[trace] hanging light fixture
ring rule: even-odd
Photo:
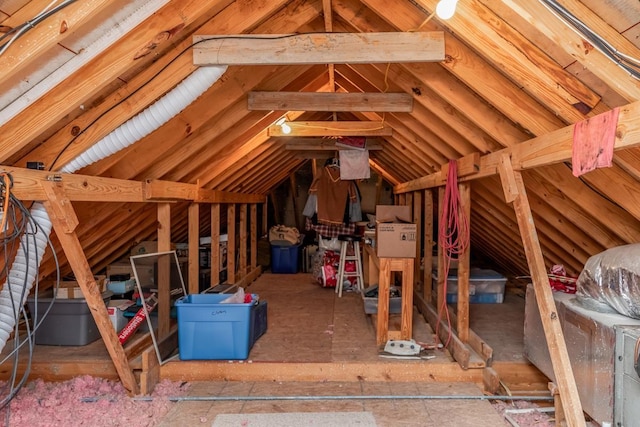
[[[455,13],[456,8],[458,0],[440,0],[436,7],[436,14],[440,19],[445,20],[450,19]]]
[[[286,122],[286,117],[282,117],[278,121],[277,120],[275,124],[281,127],[282,132],[285,134],[290,134],[291,132],[291,128]]]

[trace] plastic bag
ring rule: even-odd
[[[333,251],[340,252],[341,248],[341,243],[338,239],[337,237],[332,238],[330,239],[324,238],[321,236],[319,236],[319,248],[325,250],[329,250]]]
[[[225,299],[220,302],[220,304],[234,304],[251,303],[253,299],[252,294],[245,294],[244,288],[240,287],[234,294]]]

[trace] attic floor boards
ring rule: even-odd
[[[375,329],[370,317],[364,314],[362,299],[355,293],[346,293],[339,299],[332,289],[324,289],[314,284],[309,274],[281,275],[264,273],[247,289],[268,302],[268,331],[255,344],[247,361],[181,361],[176,358],[161,367],[161,377],[176,380],[199,381],[233,380],[252,381],[325,381],[468,382],[482,384],[482,369],[462,370],[449,356],[447,352],[434,351],[435,358],[427,361],[410,361],[379,358],[375,342]],[[494,350],[494,365],[500,374],[499,365],[504,362],[506,371],[522,370],[520,377],[525,377],[524,382],[539,381],[546,383],[522,357],[522,335],[525,300],[508,292],[504,304],[471,305],[471,326]],[[99,340],[89,345],[78,347],[35,346],[30,377],[40,377],[47,380],[60,380],[83,374],[117,378],[103,343]],[[414,315],[414,340],[433,343],[433,332],[416,311]],[[9,367],[7,363],[0,375],[7,376]],[[21,365],[26,359],[26,353],[21,351]]]

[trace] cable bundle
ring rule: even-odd
[[[38,318],[37,313],[31,313],[32,324],[30,325],[26,311],[22,304],[26,298],[26,294],[30,288],[24,284],[12,283],[9,267],[17,255],[17,251],[23,251],[22,256],[27,259],[34,254],[37,256],[38,246],[35,235],[40,226],[27,207],[11,193],[14,178],[8,173],[0,171],[0,242],[2,243],[3,257],[0,273],[0,281],[6,288],[1,291],[7,293],[10,307],[0,306],[1,315],[7,319],[11,317],[13,328],[13,348],[9,354],[0,361],[0,366],[11,359],[13,364],[10,378],[5,386],[0,389],[0,409],[4,408],[15,396],[26,381],[30,372],[33,349],[35,342],[35,331],[52,306],[53,300],[45,313]],[[28,346],[28,361],[22,377],[18,378],[19,350],[26,342]],[[26,335],[21,337],[19,327],[21,318],[25,319]],[[58,263],[53,245],[49,242],[57,268]],[[25,282],[29,276],[25,273]],[[22,247],[19,245],[22,238]],[[30,268],[27,262],[26,269]]]
[[[436,323],[436,339],[439,340],[439,326],[443,313],[445,313],[449,330],[449,334],[447,340],[444,344],[445,348],[449,343],[451,338],[451,324],[446,297],[447,293],[447,282],[450,268],[451,260],[461,254],[468,250],[470,238],[469,225],[469,220],[462,209],[458,186],[457,173],[457,160],[450,160],[446,182],[441,216],[439,219],[439,244],[443,250],[444,258],[444,280],[442,304],[439,311],[438,321]]]

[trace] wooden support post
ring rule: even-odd
[[[199,220],[199,203],[190,203],[188,210],[188,247],[189,251],[188,266],[188,293],[199,293],[199,269],[200,265],[199,246],[199,231],[200,227]]]
[[[564,412],[570,426],[575,427],[585,426],[585,421],[564,337],[545,266],[544,260],[521,172],[513,170],[510,160],[505,159],[504,166],[499,168],[500,173],[508,175],[502,178],[502,182],[512,182],[516,192],[513,204],[531,275],[537,302],[556,380],[564,407]],[[512,193],[513,190],[505,189],[505,193]]]
[[[567,425],[562,403],[561,397],[557,385],[552,382],[548,382],[548,388],[550,392],[554,399],[554,410],[555,420],[556,426],[563,427]]]
[[[433,234],[433,191],[429,189],[424,191],[424,201],[423,214],[424,222],[423,226],[424,236],[424,250],[423,287],[423,297],[426,302],[433,305],[432,294],[432,289],[433,285],[432,280],[433,250],[434,237]]]
[[[232,284],[236,284],[236,235],[236,208],[235,204],[227,204],[227,232],[228,236],[227,247],[227,273],[228,283]]]
[[[170,327],[170,295],[171,285],[170,272],[172,260],[166,256],[161,256],[158,260],[158,281],[157,285],[158,293],[158,325],[157,338],[162,339],[168,335]],[[171,250],[171,203],[160,203],[157,208],[158,222],[158,252],[165,252]]]
[[[457,325],[457,332],[459,337],[462,342],[467,343],[469,339],[469,286],[470,250],[467,246],[466,250],[458,255],[458,267],[457,271],[458,277]],[[461,203],[458,220],[460,225],[465,221],[470,221],[471,204],[470,187],[470,183],[459,183],[458,186]]]
[[[265,201],[262,206],[262,217],[261,232],[261,236],[265,236],[267,234],[268,230],[268,203]]]
[[[303,228],[300,221],[300,216],[298,215],[297,200],[298,193],[297,188],[295,173],[291,173],[289,176],[289,180],[291,189],[290,194],[291,192],[292,203],[295,223],[298,230],[302,230]]]
[[[376,188],[375,205],[379,205],[380,203],[383,185],[383,179],[382,175],[379,174],[377,175]]]
[[[442,320],[443,313],[441,312],[445,309],[446,299],[445,284],[448,278],[445,275],[444,268],[445,258],[442,246],[438,240],[437,249],[437,292],[436,297],[438,318]],[[438,215],[437,222],[439,223],[442,217],[445,190],[444,187],[438,187]],[[442,236],[438,236],[439,241]]]
[[[211,226],[211,254],[210,277],[210,286],[212,287],[220,283],[220,261],[221,257],[220,248],[220,204],[216,203],[210,206]]]
[[[421,209],[423,208],[422,201],[422,191],[415,191],[413,198],[413,220],[417,227],[416,238],[416,257],[414,263],[414,276],[415,282],[421,282],[422,278],[421,275],[422,249],[423,235],[422,230],[423,226]]]
[[[253,203],[250,206],[250,238],[251,242],[250,247],[250,269],[253,270],[257,267],[257,238],[258,240],[257,231],[257,204]]]
[[[109,318],[105,304],[76,233],[74,224],[78,225],[78,220],[72,205],[56,182],[40,181],[48,200],[43,202],[48,213],[59,241],[83,293],[85,299],[124,388],[132,395],[138,394],[139,388],[131,367],[111,321]]]
[[[244,277],[247,273],[247,204],[240,204],[239,221],[239,267],[238,265],[239,277],[240,279]]]

